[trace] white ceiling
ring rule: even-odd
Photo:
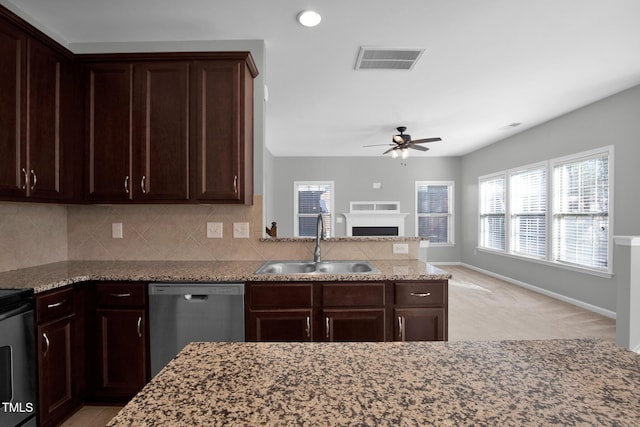
[[[444,141],[429,144],[431,151],[424,154],[412,150],[412,155],[454,156],[466,153],[633,86],[640,84],[640,0],[421,0],[213,0],[0,0],[41,28],[71,44],[132,41],[265,40],[267,69],[263,71],[269,94],[265,122],[265,144],[275,156],[379,156],[385,147],[365,148],[361,145],[390,143],[396,126],[404,125],[415,139],[440,136]],[[397,47],[418,47],[427,49],[412,71],[353,70],[360,46]],[[304,28],[295,21],[296,14],[304,9],[314,9],[322,15],[322,22],[317,28]],[[503,129],[515,121],[523,124],[517,128]]]

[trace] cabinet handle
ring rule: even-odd
[[[45,341],[46,346],[43,353],[43,357],[46,357],[48,351],[50,346],[50,343],[49,338],[48,338],[46,333],[44,333],[42,334]]]
[[[47,308],[53,308],[58,307],[65,303],[66,301],[66,299],[56,303],[50,304],[47,305]]]
[[[325,318],[325,326],[326,334],[325,334],[327,339],[331,338],[330,337],[330,320],[328,316],[326,317]]]
[[[126,194],[130,193],[129,192],[129,178],[128,174],[125,178],[124,182],[124,186]]]
[[[430,293],[415,293],[411,292],[410,295],[410,296],[421,297],[427,297],[431,295]]]
[[[404,333],[404,325],[402,316],[398,316],[398,337],[401,341],[402,340]]]
[[[26,188],[28,184],[28,177],[27,172],[25,168],[23,168],[21,169],[24,179],[24,181],[22,187],[23,190],[26,189]]]
[[[137,332],[139,337],[141,338],[142,336],[141,326],[142,324],[142,318],[140,315],[137,322]]]
[[[237,193],[238,191],[238,186],[237,188],[238,181],[238,177],[236,174],[234,177],[234,193]]]
[[[310,326],[310,316],[307,316],[306,319],[306,334],[307,338],[310,338],[311,336],[310,331],[311,333]]]
[[[146,177],[144,174],[141,179],[141,189],[143,194],[146,194]]]
[[[111,293],[110,295],[111,297],[120,298],[130,297],[132,295],[129,293]]]
[[[30,187],[31,190],[34,190],[36,186],[37,182],[37,176],[33,169],[31,169],[30,172],[31,175],[33,179],[32,178],[32,183]]]

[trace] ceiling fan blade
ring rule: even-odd
[[[416,144],[432,142],[441,141],[442,139],[438,137],[433,137],[435,138],[429,138],[414,140],[411,141],[412,144]]]
[[[371,145],[364,145],[361,147],[366,147],[383,146],[391,146],[394,144],[373,144]]]
[[[429,149],[429,148],[417,145],[409,144],[408,147],[409,148],[421,151],[428,151]]]
[[[394,150],[396,150],[396,147],[391,147],[393,148],[390,148],[384,152],[383,151],[383,155],[388,153]]]

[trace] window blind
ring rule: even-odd
[[[606,270],[608,266],[609,240],[609,169],[608,152],[589,158],[559,163],[554,166],[554,180],[553,241],[554,257],[556,261],[580,265],[592,268]]]
[[[295,233],[297,237],[315,237],[316,231],[317,218],[318,214],[322,214],[325,231],[328,237],[332,235],[331,228],[332,222],[331,217],[332,213],[333,183],[327,182],[295,182],[296,209],[295,213],[297,229]]]
[[[480,233],[480,246],[485,248],[504,251],[505,247],[505,202],[506,198],[505,191],[505,176],[501,175],[480,180],[480,218],[481,222]]]
[[[511,228],[511,252],[542,258],[546,257],[546,229],[547,189],[546,166],[536,167],[512,172],[509,181],[511,198],[510,202]]]
[[[416,182],[416,199],[417,235],[421,237],[428,237],[431,243],[452,243],[450,228],[452,220],[452,200],[453,184],[448,183],[444,184],[424,182]]]

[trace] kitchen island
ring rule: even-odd
[[[108,426],[157,426],[290,425],[327,426],[342,425],[437,426],[482,425],[521,426],[561,425],[640,426],[640,356],[608,342],[588,339],[573,340],[461,342],[357,343],[191,343],[112,419]]]

